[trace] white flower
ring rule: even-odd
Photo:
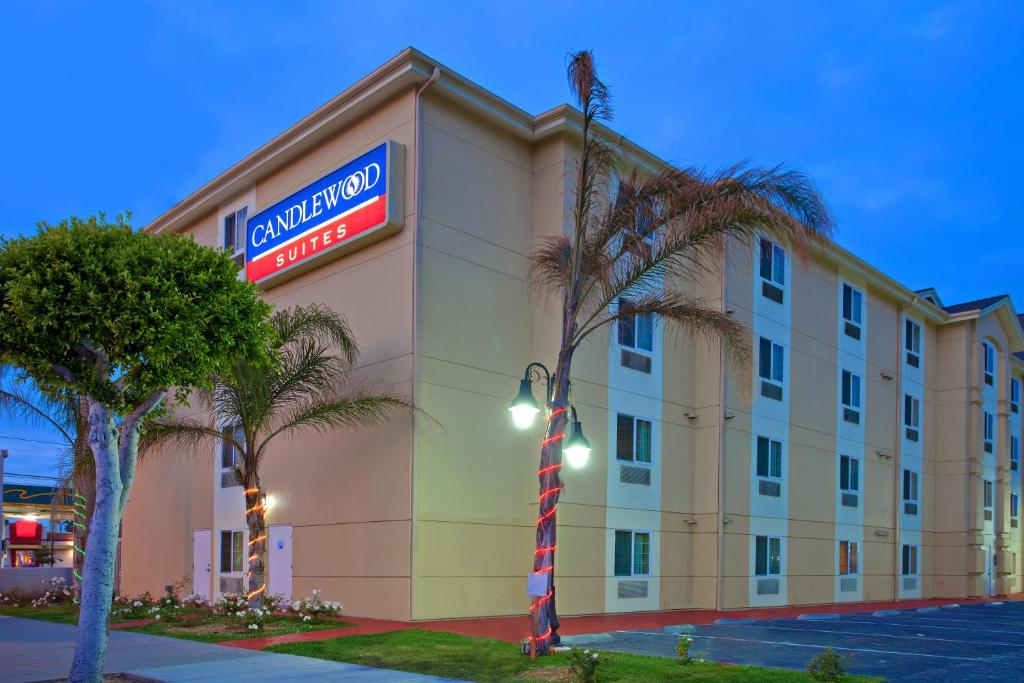
[[[159,620],[161,619],[161,615],[157,614],[155,617],[155,620]]]
[[[143,606],[143,603],[140,601],[136,600],[135,602],[134,600],[133,606],[137,608]]]
[[[598,653],[594,653],[592,656],[593,659],[596,660],[597,660],[599,656]]]

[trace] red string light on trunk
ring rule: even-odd
[[[548,497],[558,495],[562,490],[563,486],[559,485],[541,491],[538,498],[538,517],[536,526],[540,527],[543,523],[555,516],[557,509],[557,501],[547,513],[541,513],[540,509]],[[535,557],[549,557],[550,564],[539,569],[535,569],[533,573],[549,573],[553,572],[554,555],[557,545],[552,545],[535,549]],[[553,587],[549,587],[548,592],[537,600],[530,608],[531,622],[535,611],[553,598]],[[544,476],[558,471],[561,467],[561,463],[555,463],[538,469],[538,480],[542,481]],[[532,642],[542,642],[552,637],[553,629],[550,625],[545,633],[538,636],[530,635],[528,639]],[[544,439],[541,443],[542,449],[563,439],[564,431]],[[563,407],[558,407],[550,412],[547,418],[548,424],[567,410]]]

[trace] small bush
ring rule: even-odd
[[[678,659],[679,662],[683,664],[691,664],[694,660],[690,652],[693,642],[693,637],[687,634],[684,634],[679,636],[676,647]]]
[[[287,601],[284,595],[277,593],[273,594],[269,594],[265,595],[263,601],[264,609],[270,613],[274,613],[283,607],[287,607]]]
[[[220,614],[229,616],[233,616],[238,612],[248,610],[248,602],[244,594],[224,593],[214,602],[214,610]]]
[[[45,592],[40,596],[31,602],[31,606],[37,608],[66,603],[71,603],[73,596],[72,592],[67,586],[66,580],[62,577],[57,576],[42,582]]]
[[[825,651],[812,658],[807,665],[807,671],[814,680],[829,683],[836,683],[842,681],[846,672],[845,667],[846,657],[837,654],[830,645]]]
[[[7,593],[0,594],[0,605],[11,607],[19,607],[24,605],[24,603],[28,602],[28,598],[20,588],[15,587],[10,589]]]
[[[138,596],[132,597],[124,595],[118,595],[113,598],[113,604],[112,615],[132,619],[139,619],[152,616],[151,609],[154,605],[152,596],[148,591]]]
[[[336,616],[341,612],[342,607],[341,603],[330,601],[325,601],[320,598],[321,590],[313,588],[310,598],[308,598],[292,603],[292,608],[304,622],[318,623],[322,618]]]
[[[202,608],[208,606],[205,598],[201,595],[194,593],[190,593],[181,599],[181,606],[188,608]]]
[[[262,629],[264,624],[265,619],[272,614],[267,609],[252,608],[237,611],[233,614],[233,618],[241,620],[242,624],[250,631],[257,631]]]
[[[608,656],[602,657],[599,653],[588,650],[581,650],[577,648],[572,648],[569,652],[568,656],[569,660],[569,671],[574,683],[595,683],[599,667],[606,663]]]

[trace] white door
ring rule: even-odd
[[[282,594],[286,600],[292,600],[292,525],[271,525],[268,530],[269,550],[268,557],[269,571],[268,594]]]
[[[193,533],[193,592],[204,597],[208,602],[211,598],[211,557],[212,543],[211,530],[205,529],[195,529]]]

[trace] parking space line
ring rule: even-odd
[[[900,626],[909,628],[934,629],[961,631],[969,630],[973,633],[996,633],[1003,634],[1020,635],[1020,630],[968,628],[955,626],[942,626],[927,624],[901,622],[885,621],[842,620],[840,623],[848,623],[865,624],[877,626],[884,624],[894,626]]]
[[[931,641],[948,642],[969,643],[1011,647],[1017,647],[1021,643],[999,642],[988,640],[967,640],[963,638],[947,638],[913,635],[880,634],[876,633],[824,629],[798,628],[764,624],[756,626],[760,628],[782,630],[805,633],[827,633],[851,637],[855,636],[866,637],[873,636],[887,638],[900,638],[918,641]],[[697,633],[692,635],[699,637]]]
[[[778,641],[722,636],[710,636],[697,633],[692,635],[695,640],[700,638],[718,640],[767,644],[820,649],[831,647],[835,650],[854,652],[862,652],[878,654],[895,655],[964,661],[986,662],[990,658],[964,657],[941,655],[869,648],[855,648],[832,645],[824,645],[808,644],[785,641]],[[656,632],[634,631],[620,631],[620,633],[677,637],[673,634],[667,634]]]

